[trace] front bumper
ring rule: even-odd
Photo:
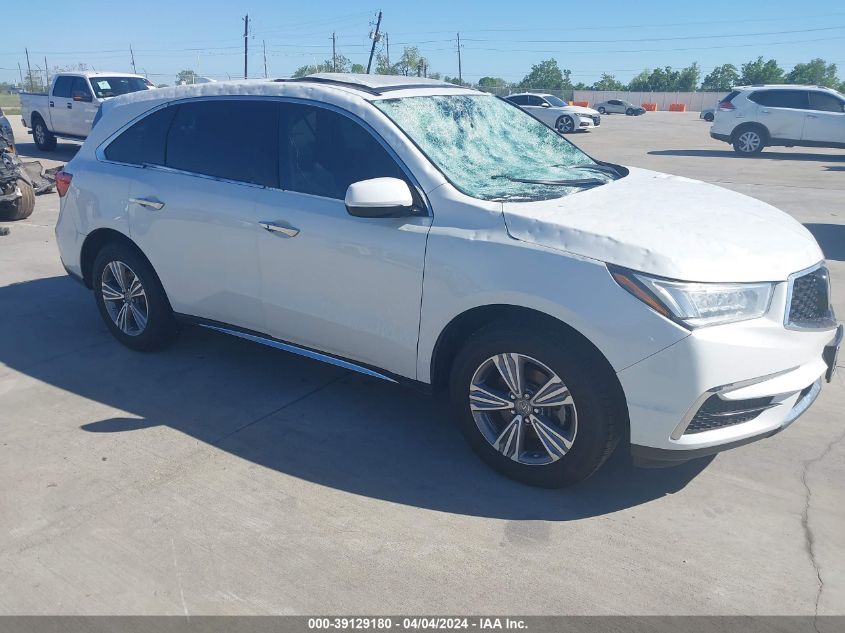
[[[728,143],[730,143],[731,139],[730,135],[713,132],[711,129],[710,134],[711,138]]]
[[[694,330],[688,337],[618,373],[628,403],[632,452],[637,461],[675,463],[714,453],[773,435],[785,428],[806,411],[819,394],[823,382],[832,372],[836,350],[841,342],[842,325],[838,329],[796,331],[784,329],[778,310],[773,310],[765,318]],[[784,305],[785,284],[779,284],[772,305]]]

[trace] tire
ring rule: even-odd
[[[628,108],[625,113],[628,116],[633,116],[635,113],[634,109],[632,108]]]
[[[452,367],[449,386],[451,404],[459,427],[471,446],[483,461],[504,475],[530,485],[553,488],[563,487],[582,481],[594,473],[610,455],[617,444],[627,419],[618,385],[613,384],[613,375],[595,357],[596,352],[574,337],[520,324],[501,323],[487,327],[472,335],[458,354]],[[509,363],[512,368],[514,357],[521,358],[524,393],[517,398],[509,397],[514,395],[499,366]],[[559,384],[559,389],[539,389],[542,384]],[[572,404],[554,404],[554,397],[570,400]],[[516,419],[524,412],[528,418]],[[558,435],[547,433],[550,428]],[[470,393],[475,394],[471,404]]]
[[[32,214],[35,204],[35,196],[34,191],[31,185],[22,179],[18,179],[16,185],[21,190],[22,196],[13,203],[5,207],[0,207],[0,220],[11,221],[21,220],[27,218]]]
[[[732,143],[734,149],[738,154],[748,156],[759,154],[766,145],[766,133],[758,126],[750,126],[741,128],[734,133]]]
[[[57,138],[50,132],[42,119],[39,117],[33,121],[33,136],[36,146],[43,151],[51,151],[55,149],[57,144]]]
[[[602,106],[603,107],[599,107],[597,111],[601,114],[604,115],[606,114],[606,109]]]
[[[114,337],[127,347],[139,351],[153,351],[164,347],[172,341],[178,332],[177,324],[167,297],[151,265],[135,249],[120,243],[109,243],[102,248],[95,259],[91,278],[96,302],[102,318]],[[140,283],[140,295],[134,283],[135,279]],[[132,295],[128,302],[125,295]]]
[[[706,113],[704,117],[704,120],[707,122],[713,122],[714,120],[714,114],[712,113]]]
[[[574,119],[567,115],[563,115],[557,119],[555,123],[555,127],[556,131],[562,134],[569,133],[573,132],[575,130]]]

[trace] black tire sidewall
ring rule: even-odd
[[[7,206],[0,206],[0,220],[11,221],[26,219],[32,214],[35,204],[35,195],[32,186],[26,181],[19,179],[16,184],[21,190],[22,196],[12,203]]]
[[[626,110],[626,115],[631,116],[633,116],[634,112],[635,111],[631,108],[630,108]]]
[[[43,120],[38,119],[33,126],[33,139],[38,148],[43,151],[49,151],[55,148],[56,144],[56,137],[50,133]],[[38,136],[35,129],[39,127],[43,128],[44,132],[44,142],[42,143],[38,141]]]
[[[604,107],[599,107],[598,110],[599,113],[603,115],[606,114],[606,111]]]
[[[507,476],[531,485],[547,487],[560,487],[572,484],[587,478],[606,460],[618,441],[620,426],[614,418],[616,407],[614,392],[607,383],[608,378],[595,361],[594,353],[569,337],[549,335],[527,331],[525,326],[504,325],[487,328],[473,335],[458,354],[453,365],[449,387],[453,413],[460,429],[474,450],[486,463]],[[475,371],[485,360],[499,353],[522,353],[544,363],[560,377],[572,393],[578,417],[578,429],[572,448],[564,457],[548,465],[534,466],[520,464],[502,455],[488,442],[477,428],[469,406],[469,386]]]
[[[121,244],[110,244],[102,248],[95,259],[92,272],[92,284],[96,303],[105,324],[116,339],[129,348],[140,351],[152,351],[160,348],[171,342],[177,332],[177,325],[168,299],[153,269],[146,259],[133,249]],[[148,307],[148,322],[144,331],[136,336],[130,336],[121,331],[114,323],[106,308],[101,289],[101,281],[103,270],[112,261],[124,262],[139,278],[146,294]]]

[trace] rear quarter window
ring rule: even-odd
[[[105,155],[108,160],[125,163],[139,165],[149,164],[156,165],[165,165],[165,151],[167,134],[177,107],[165,107],[150,114],[134,124],[109,144],[105,151]]]

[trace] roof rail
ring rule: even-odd
[[[400,84],[375,87],[353,81],[346,81],[339,79],[324,77],[304,76],[302,77],[283,79],[275,79],[274,82],[283,82],[314,83],[349,88],[378,96],[391,91],[419,88],[446,87],[461,88],[463,87],[444,82],[442,84],[428,83],[404,83]]]

